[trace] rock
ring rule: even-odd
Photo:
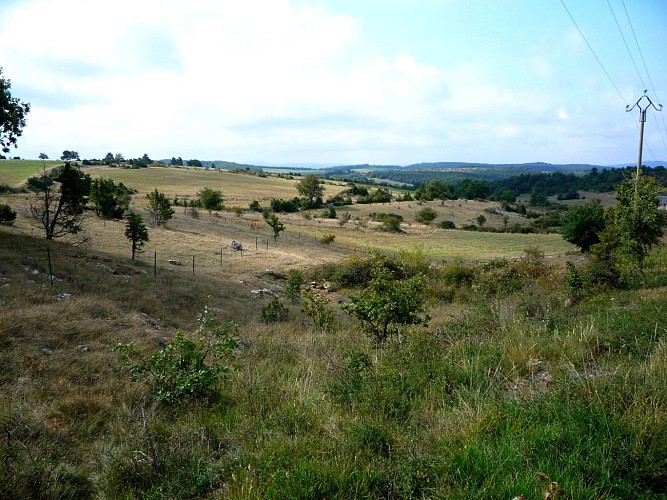
[[[45,356],[50,356],[53,352],[53,350],[47,347],[41,349],[42,354],[47,355]]]
[[[182,262],[180,260],[174,259],[170,259],[169,258],[168,263],[173,265],[176,266],[182,266]]]
[[[57,300],[70,300],[72,297],[72,295],[68,293],[61,293],[56,296]]]
[[[266,288],[262,289],[254,290],[251,290],[251,294],[257,298],[263,297],[265,294],[268,295],[273,295],[272,291]]]
[[[88,351],[88,345],[82,344],[77,346],[77,350],[84,352]]]

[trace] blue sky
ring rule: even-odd
[[[321,0],[116,0],[110,3],[81,0],[1,0],[0,5],[0,63],[16,97],[33,105],[23,136],[12,154],[35,159],[41,151],[55,159],[66,149],[77,150],[84,158],[103,157],[108,151],[134,158],[146,153],[153,158],[215,159],[264,164],[405,164],[436,161],[503,163],[530,162],[615,164],[636,162],[639,131],[638,112],[625,112],[646,90],[655,103],[667,101],[667,3],[662,0]],[[662,113],[649,112],[646,126],[644,160],[667,160],[666,110]],[[603,65],[603,71],[567,13],[564,3]]]

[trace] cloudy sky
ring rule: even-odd
[[[177,157],[269,164],[406,164],[433,161],[591,163],[599,164],[636,163],[639,132],[637,111],[626,113],[625,108],[641,97],[645,88],[653,101],[667,103],[667,2],[660,0],[116,0],[108,2],[85,0],[0,0],[0,65],[12,84],[12,94],[32,106],[24,133],[11,155],[34,159],[42,152],[56,159],[66,149],[78,151],[84,158],[101,158],[109,151],[134,158],[146,153],[154,159]],[[649,112],[646,127],[644,160],[667,160],[666,108],[664,113]]]

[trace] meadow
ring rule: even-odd
[[[483,212],[496,225],[488,202],[412,203],[344,207],[352,215],[348,223],[321,218],[319,213],[282,215],[288,230],[275,241],[259,213],[206,212],[196,219],[179,207],[166,226],[150,231],[150,242],[133,262],[122,222],[87,216],[85,234],[48,243],[21,213],[26,194],[2,197],[20,212],[15,224],[0,229],[0,497],[14,498],[517,498],[660,498],[667,494],[667,378],[666,321],[667,251],[656,248],[642,275],[624,269],[623,287],[598,286],[589,278],[599,272],[558,235],[523,235],[445,230],[414,223],[415,211],[429,205],[443,217],[467,222]],[[198,338],[198,316],[207,304],[221,326],[233,320],[240,336],[235,358],[215,386],[219,393],[170,404],[160,403],[149,375],[134,382],[123,355],[111,349],[115,342],[135,344],[146,356],[165,350],[180,329],[189,340]],[[146,193],[157,187],[172,196],[193,197],[202,187],[220,188],[229,206],[247,207],[248,201],[296,196],[295,180],[182,169],[121,170],[92,167],[88,173],[113,178],[136,190],[132,207],[143,214]],[[404,326],[379,346],[340,305],[370,285],[364,276],[376,265],[425,277],[426,325]],[[332,321],[323,324],[285,294],[290,270],[302,271],[304,291],[312,280]],[[405,221],[399,234],[378,232],[370,212],[400,212]],[[276,296],[289,312],[283,321],[266,320],[262,313]],[[562,263],[566,259],[575,263],[581,287]],[[232,239],[243,242],[244,252],[231,249]],[[326,197],[343,185],[326,185]],[[325,234],[336,234],[330,245],[321,241]]]

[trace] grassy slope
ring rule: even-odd
[[[345,226],[297,217],[287,221],[292,238],[275,247],[254,249],[254,235],[269,236],[262,221],[223,213],[196,220],[180,214],[163,229],[153,231],[145,253],[132,263],[120,222],[89,220],[87,247],[50,243],[55,288],[49,285],[46,243],[20,219],[14,229],[0,227],[0,418],[1,430],[0,490],[20,496],[107,497],[353,498],[509,498],[520,494],[540,499],[546,486],[536,478],[539,471],[559,483],[569,498],[619,498],[656,496],[667,491],[667,454],[665,288],[595,294],[572,307],[564,307],[565,290],[560,269],[520,260],[508,268],[488,268],[471,287],[453,285],[455,277],[467,275],[460,264],[450,264],[429,283],[431,321],[427,333],[408,333],[378,350],[347,316],[337,313],[338,327],[334,334],[316,330],[293,305],[288,323],[261,324],[259,311],[269,300],[252,298],[249,290],[264,287],[279,291],[283,284],[265,269],[280,271],[340,260],[369,241],[381,248],[399,248],[439,237],[449,245],[457,235],[465,255],[484,256],[479,246],[497,244],[489,254],[509,251],[494,235],[440,230],[399,236],[380,234],[352,221]],[[224,397],[208,406],[192,405],[176,409],[157,408],[146,399],[144,385],[133,383],[109,344],[132,341],[152,352],[180,328],[192,333],[196,316],[207,299],[222,320],[234,319],[252,346],[240,352],[238,367],[224,382]],[[648,274],[665,283],[667,256],[662,252],[653,261]],[[314,236],[325,231],[339,231],[333,246],[319,245]],[[228,248],[233,237],[250,249],[243,257]],[[514,256],[539,240],[517,240]],[[198,181],[182,180],[188,194],[202,187]],[[157,276],[153,277],[153,251],[160,253]],[[369,367],[350,362],[368,355]],[[238,192],[237,197],[255,196],[262,191]],[[184,266],[169,265],[168,258],[179,258]],[[195,255],[196,273],[193,277],[190,256]],[[426,254],[438,251],[423,243]],[[514,293],[501,291],[516,284]],[[20,196],[6,198],[20,204]],[[150,178],[141,189],[151,189]]]
[[[47,169],[64,163],[60,161],[22,160],[0,160],[0,184],[7,184],[13,187],[17,187],[30,177],[39,174],[43,169],[45,165]]]

